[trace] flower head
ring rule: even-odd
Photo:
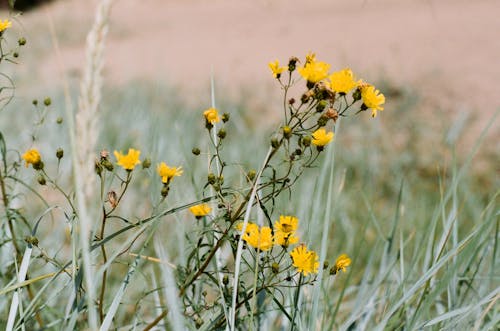
[[[348,256],[347,254],[341,254],[337,259],[335,265],[331,268],[330,273],[331,274],[335,274],[339,272],[341,269],[344,273],[346,271],[346,267],[347,267],[351,264],[351,260]]]
[[[273,62],[270,62],[268,65],[270,69],[272,72],[274,78],[279,78],[281,74],[287,67],[284,66],[280,67],[279,65],[279,61],[277,60]]]
[[[315,61],[305,63],[304,67],[299,67],[298,70],[299,74],[306,80],[311,83],[316,83],[324,79],[328,76],[328,72],[330,68],[330,64],[323,62],[313,60]]]
[[[312,143],[316,146],[322,147],[326,145],[332,140],[334,136],[334,132],[328,132],[328,134],[324,128],[321,128],[317,130],[312,134],[313,141],[312,139]]]
[[[290,252],[293,262],[293,266],[297,268],[297,271],[302,273],[306,277],[309,273],[317,273],[319,266],[319,258],[315,251],[308,251],[305,245],[301,244]]]
[[[306,53],[306,64],[314,62],[316,62],[316,54],[311,52],[310,51],[307,55]]]
[[[297,243],[299,238],[294,236],[298,226],[298,219],[293,216],[285,216],[281,215],[279,221],[276,221],[274,225],[274,240],[277,245],[286,246]]]
[[[382,111],[385,108],[382,106],[385,102],[385,96],[378,90],[376,90],[374,86],[365,83],[365,84],[360,87],[361,91],[361,96],[364,105],[368,108],[372,110],[372,117],[376,117],[378,110]]]
[[[162,182],[164,183],[168,183],[172,180],[174,176],[181,176],[183,173],[182,167],[171,167],[167,166],[164,162],[161,162],[157,167],[157,171],[158,175],[162,178]]]
[[[259,228],[259,226],[253,223],[249,222],[247,225],[245,232],[241,238],[249,245],[261,251],[266,251],[272,248],[273,244],[273,240],[272,231],[270,227],[265,227]],[[237,228],[240,232],[243,227],[243,223],[238,223]]]
[[[343,70],[336,72],[329,76],[330,84],[331,89],[336,92],[341,93],[346,93],[356,87],[356,81],[354,80],[354,76],[352,72],[348,67]]]
[[[125,169],[125,170],[132,171],[136,165],[141,163],[140,159],[139,159],[141,151],[130,148],[127,155],[123,155],[122,153],[115,150],[114,154],[117,160],[117,164]]]
[[[217,109],[213,108],[208,108],[210,109],[205,110],[203,114],[205,117],[207,122],[213,125],[214,124],[218,122],[220,122],[220,117],[219,117]]]
[[[210,206],[207,204],[203,203],[203,204],[196,205],[189,208],[189,211],[197,218],[199,218],[208,215],[211,211],[212,210]]]
[[[31,164],[35,167],[41,163],[41,157],[37,149],[30,149],[23,154],[22,157],[25,161],[27,167]]]
[[[12,23],[7,19],[3,20],[0,20],[0,33],[9,28],[12,26]]]

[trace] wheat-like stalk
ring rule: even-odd
[[[113,0],[101,0],[98,4],[94,23],[87,36],[86,47],[86,64],[80,90],[80,95],[78,105],[73,153],[75,190],[79,219],[80,241],[82,252],[88,307],[89,327],[93,330],[97,330],[97,316],[94,306],[94,283],[91,269],[92,265],[89,248],[89,242],[93,221],[91,204],[95,196],[95,181],[94,164],[95,150],[98,133],[98,112],[101,95],[104,42],[108,29],[108,20]]]

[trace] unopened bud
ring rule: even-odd
[[[44,166],[44,163],[41,161],[38,162],[33,164],[33,168],[36,170],[43,170]]]
[[[276,149],[277,148],[279,147],[279,140],[276,138],[272,138],[271,141],[271,146]]]
[[[192,153],[195,155],[199,155],[201,152],[199,148],[196,147],[192,149]]]
[[[216,182],[216,178],[215,174],[211,173],[209,173],[207,177],[207,179],[208,183],[212,185]]]
[[[101,161],[102,166],[107,170],[109,171],[113,171],[114,167],[112,163],[107,159],[105,159]]]
[[[169,186],[165,185],[164,185],[161,190],[161,195],[162,197],[166,197],[168,195],[169,191]]]
[[[278,274],[279,272],[279,264],[275,262],[273,264],[272,262],[271,269],[274,274]]]
[[[359,88],[355,90],[352,95],[354,101],[357,101],[361,99],[361,91]]]
[[[224,139],[226,137],[226,133],[225,129],[221,128],[218,132],[217,135],[220,139]]]
[[[62,117],[58,117],[56,120],[57,125],[58,124],[62,124],[63,122],[63,118]]]
[[[229,113],[223,113],[221,118],[224,123],[228,122],[230,118],[230,117]]]
[[[247,176],[247,177],[249,181],[253,181],[256,175],[256,171],[252,169],[253,170],[248,171]]]
[[[323,115],[319,117],[317,121],[318,126],[322,127],[326,125],[329,119],[327,116]]]
[[[326,100],[323,100],[319,101],[316,107],[316,109],[318,112],[322,112],[326,107],[327,106],[327,102]]]
[[[50,97],[46,97],[44,100],[44,105],[46,106],[50,106],[51,104],[51,99]]]
[[[61,157],[62,159],[64,155],[64,150],[62,148],[58,148],[56,151],[56,156],[60,161]]]
[[[310,136],[306,136],[302,138],[302,144],[306,147],[310,146],[311,142],[311,138]]]
[[[24,46],[26,43],[26,39],[23,37],[22,37],[18,39],[18,43],[20,46]]]
[[[152,163],[150,158],[145,158],[142,163],[142,167],[143,169],[147,169],[150,168],[150,167]]]
[[[38,183],[41,185],[45,185],[46,183],[46,181],[43,175],[40,175],[37,179]]]
[[[289,139],[292,135],[292,129],[288,126],[284,126],[283,129],[283,134],[286,139]]]
[[[222,281],[222,282],[224,285],[228,285],[229,283],[229,277],[226,275],[224,275]]]
[[[332,108],[329,108],[325,114],[329,119],[331,119],[335,122],[336,122],[339,116],[339,115],[336,109]]]
[[[13,52],[13,54],[12,54],[14,58],[15,58],[19,57],[19,53],[17,52]]]

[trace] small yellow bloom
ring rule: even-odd
[[[3,20],[0,20],[0,32],[2,32],[7,29],[11,27],[12,25],[12,23],[7,19]]]
[[[348,256],[347,254],[341,254],[337,259],[335,265],[331,270],[330,272],[331,274],[335,274],[341,270],[344,272],[346,271],[346,267],[350,266],[351,262],[351,260]]]
[[[316,83],[326,78],[327,78],[329,69],[330,69],[330,64],[324,62],[318,61],[311,62],[306,62],[305,67],[299,67],[298,70],[299,74],[306,80],[311,83]]]
[[[212,210],[210,206],[207,204],[203,203],[203,204],[196,205],[189,208],[189,211],[197,218],[199,218],[208,215],[211,211]]]
[[[125,170],[132,171],[136,165],[141,163],[140,159],[139,159],[141,151],[130,148],[127,155],[123,155],[122,153],[115,150],[114,154],[117,160],[117,165],[118,165],[124,168]]]
[[[306,64],[314,62],[316,62],[316,54],[311,52],[310,51],[307,55],[306,53]]]
[[[174,176],[181,176],[183,173],[182,167],[171,167],[167,166],[164,162],[161,162],[157,167],[157,171],[158,175],[162,178],[162,182],[164,183],[168,183],[172,180]]]
[[[312,136],[313,139],[312,142],[315,146],[319,146],[322,147],[326,145],[332,140],[334,136],[334,132],[328,132],[328,134],[324,128],[320,128],[313,133]]]
[[[287,67],[284,66],[280,67],[279,65],[279,61],[277,60],[273,62],[270,62],[268,65],[270,69],[272,72],[274,78],[279,78],[281,74]]]
[[[246,228],[245,234],[243,234],[242,239],[249,245],[261,251],[266,251],[272,248],[273,244],[273,239],[272,232],[271,228],[267,227],[263,227],[259,229],[259,226],[253,223],[249,222]],[[243,223],[238,223],[237,228],[240,232],[243,227]]]
[[[30,149],[23,154],[22,157],[25,161],[27,167],[31,164],[34,166],[40,164],[41,160],[41,157],[37,149]]]
[[[336,72],[329,76],[330,82],[330,86],[333,91],[341,93],[346,93],[348,92],[357,86],[356,80],[355,82],[353,72],[348,68],[343,69],[343,70]]]
[[[293,262],[293,266],[297,268],[297,271],[302,273],[306,277],[309,273],[317,273],[319,266],[319,258],[315,251],[308,251],[305,245],[301,244],[290,252]]]
[[[297,243],[299,238],[294,236],[296,230],[298,226],[298,219],[293,216],[285,216],[281,215],[279,221],[276,221],[274,227],[274,237],[276,245],[286,246]]]
[[[378,111],[384,110],[383,104],[385,103],[385,96],[377,90],[376,90],[374,86],[366,84],[361,87],[361,96],[364,105],[368,108],[372,110],[372,117],[376,117]]]
[[[220,122],[220,117],[219,117],[217,109],[213,108],[208,108],[210,109],[205,110],[203,114],[208,122],[212,124],[212,125],[218,122]]]

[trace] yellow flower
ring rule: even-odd
[[[299,238],[294,236],[296,230],[298,226],[298,219],[293,216],[285,216],[281,215],[279,221],[276,221],[274,227],[274,240],[277,245],[286,246],[297,243]]]
[[[346,267],[347,267],[351,264],[351,260],[348,256],[347,254],[341,254],[337,259],[335,265],[330,271],[331,274],[335,274],[339,271],[341,270],[344,272],[346,271]]]
[[[314,62],[316,62],[316,54],[311,52],[310,51],[307,55],[306,53],[306,64]]]
[[[328,132],[328,134],[324,128],[321,128],[317,130],[312,134],[313,141],[312,139],[312,143],[316,146],[322,147],[326,145],[332,140],[334,136],[334,132]]]
[[[280,67],[279,65],[279,61],[277,60],[273,62],[270,62],[268,65],[270,69],[272,72],[274,78],[279,78],[281,74],[286,68],[287,67]]]
[[[297,271],[302,273],[305,277],[310,273],[317,273],[319,266],[319,259],[317,254],[313,251],[308,251],[305,245],[301,244],[290,252],[293,262],[293,266],[297,268]]]
[[[210,206],[207,204],[203,203],[203,204],[196,205],[189,208],[189,211],[197,218],[199,218],[208,215],[211,211],[212,210]]]
[[[330,64],[324,62],[318,61],[311,62],[306,62],[305,67],[299,67],[298,70],[299,74],[306,80],[311,83],[316,83],[324,79],[328,76],[328,72],[330,68]]]
[[[361,96],[364,105],[372,110],[372,117],[376,117],[378,110],[382,111],[385,108],[381,106],[385,103],[385,96],[377,90],[376,90],[374,86],[367,84],[361,85]]]
[[[203,114],[208,122],[212,124],[212,125],[220,121],[220,118],[218,114],[217,109],[213,108],[208,108],[210,109],[205,110]]]
[[[7,29],[11,27],[12,23],[7,19],[3,20],[0,20],[0,33]]]
[[[139,158],[141,151],[130,148],[127,155],[123,155],[122,153],[115,150],[114,154],[117,160],[117,164],[125,169],[125,170],[132,171],[136,165],[141,163],[140,159]]]
[[[162,178],[162,182],[164,183],[168,183],[172,180],[174,176],[181,176],[183,173],[182,167],[171,167],[167,166],[164,162],[161,162],[157,167],[157,171],[158,175]]]
[[[333,91],[341,93],[346,93],[353,89],[357,84],[354,79],[354,76],[352,72],[348,67],[343,70],[336,72],[329,76],[330,82],[330,86]]]
[[[259,229],[259,226],[253,223],[249,222],[247,225],[245,233],[241,238],[251,246],[262,251],[266,251],[272,248],[273,244],[273,240],[272,231],[270,227],[263,227]],[[237,226],[237,230],[241,231],[243,227],[243,223],[239,223]]]
[[[41,157],[37,149],[30,149],[23,154],[22,157],[25,161],[27,168],[31,163],[34,167],[37,165],[41,163]]]

